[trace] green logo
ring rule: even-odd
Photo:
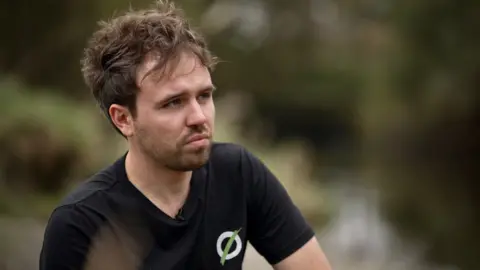
[[[222,266],[225,264],[226,260],[229,260],[239,255],[241,250],[242,250],[242,242],[238,234],[240,232],[241,228],[240,229],[233,231],[227,231],[221,234],[218,239],[217,242],[217,252],[220,257],[220,262]],[[222,245],[223,241],[228,238],[228,240],[224,250],[222,250]],[[236,244],[236,248],[230,254],[230,248],[231,250],[234,240]]]

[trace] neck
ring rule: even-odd
[[[192,171],[184,172],[171,170],[159,164],[139,151],[132,149],[127,154],[125,162],[126,171],[130,182],[151,201],[159,208],[170,215],[174,215],[178,209],[182,207],[187,197],[189,190]]]

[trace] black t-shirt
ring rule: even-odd
[[[258,252],[271,264],[278,263],[301,247],[314,236],[314,232],[304,219],[281,184],[262,162],[242,147],[228,143],[214,143],[208,163],[193,172],[190,191],[181,213],[174,219],[162,212],[128,181],[125,170],[125,154],[110,166],[97,173],[67,196],[53,212],[47,226],[40,258],[40,270],[87,269],[152,269],[158,270],[203,269],[241,269],[247,241],[251,243]],[[94,267],[100,263],[110,264],[110,268],[105,265]]]

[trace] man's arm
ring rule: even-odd
[[[101,219],[85,209],[74,206],[64,206],[55,210],[50,219],[46,229],[43,245],[40,256],[40,270],[131,270],[138,269],[139,262],[137,251],[142,250],[130,238],[126,231],[122,231],[119,226],[116,230],[108,223],[103,223]]]
[[[45,231],[42,249],[41,249],[39,270],[78,270],[83,269],[86,255],[88,251],[90,243],[90,236],[94,233],[90,230],[91,226],[84,214],[73,206],[62,206],[54,210],[50,218]]]
[[[314,269],[323,270],[331,270],[331,267],[328,261],[315,237],[314,237],[305,244],[305,245],[291,255],[286,258],[273,266],[275,270]]]
[[[303,269],[308,270],[327,270],[331,269],[315,237],[314,231],[305,220],[300,211],[292,201],[289,195],[280,182],[266,166],[257,158],[244,149],[242,156],[242,175],[247,184],[248,239],[258,252],[277,270]]]

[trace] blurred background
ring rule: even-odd
[[[480,69],[480,1],[413,0],[301,0],[291,1],[269,0],[178,0],[194,24],[206,34],[212,50],[223,60],[213,75],[217,87],[217,140],[242,144],[261,157],[282,181],[299,207],[317,231],[319,240],[335,270],[418,269],[480,270],[480,250],[477,237],[480,221],[478,206],[480,191],[473,183],[479,179],[480,121],[479,99]],[[38,270],[38,258],[45,224],[50,213],[62,196],[86,177],[109,164],[125,151],[125,142],[112,129],[96,107],[82,80],[79,62],[87,39],[100,19],[107,19],[129,7],[148,7],[152,1],[138,0],[134,1],[116,0],[53,1],[1,0],[0,5],[0,120],[0,270]],[[269,269],[263,259],[249,248],[244,269]]]

